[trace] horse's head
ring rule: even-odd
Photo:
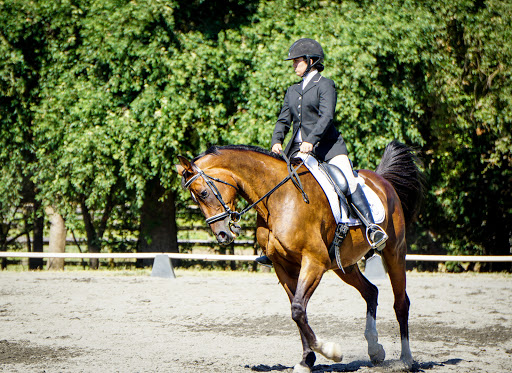
[[[238,217],[238,213],[234,209],[236,194],[237,189],[232,178],[226,170],[219,168],[208,168],[208,175],[196,165],[184,157],[178,156],[180,164],[176,166],[177,171],[183,178],[182,182],[183,186],[189,190],[194,201],[198,203],[201,210],[217,239],[220,244],[226,245],[231,243],[240,232],[240,227],[237,223]]]

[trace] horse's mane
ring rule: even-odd
[[[249,151],[256,152],[262,154],[267,155],[276,159],[283,160],[281,156],[277,154],[256,146],[248,145],[229,145],[221,146],[213,145],[204,152],[200,154],[193,159],[194,162],[203,157],[204,156],[212,154],[215,155],[219,155],[221,150],[228,150]]]

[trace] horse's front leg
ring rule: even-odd
[[[303,341],[303,345],[321,354],[327,358],[337,362],[342,360],[341,346],[335,343],[322,341],[317,337],[311,328],[308,323],[306,308],[309,300],[319,284],[322,277],[326,270],[324,266],[317,264],[317,260],[308,260],[306,257],[303,261],[294,295],[291,301],[291,308],[292,318],[296,323],[301,333]],[[311,366],[304,360],[294,367],[294,373],[311,372]]]
[[[294,372],[309,372],[314,365],[316,358],[315,352],[311,348],[306,337],[300,328],[299,328],[303,349],[302,361],[295,367]],[[279,263],[274,263],[275,270],[278,277],[289,298],[292,304],[294,298],[297,286],[298,276],[291,276]],[[297,274],[299,271],[297,268]]]

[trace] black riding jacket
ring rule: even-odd
[[[320,75],[316,74],[302,91],[302,81],[289,87],[286,93],[282,109],[276,124],[272,138],[272,146],[277,143],[282,143],[292,124],[293,128],[292,138],[287,145],[284,152],[288,157],[297,132],[301,128],[302,140],[313,144],[315,154],[319,160],[327,161],[337,155],[348,154],[344,140],[337,130],[334,124],[334,119],[337,96],[333,81]]]

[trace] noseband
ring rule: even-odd
[[[247,206],[240,212],[232,211],[224,201],[220,192],[213,182],[216,181],[232,187],[237,190],[236,186],[217,178],[208,175],[198,167],[195,165],[193,166],[197,172],[193,177],[184,184],[184,187],[188,189],[190,186],[197,178],[202,177],[213,193],[219,202],[223,207],[225,211],[208,218],[205,220],[208,225],[228,217],[230,218],[228,224],[230,227],[238,222],[242,216],[264,199],[268,197],[289,180],[291,179],[294,185],[301,191],[304,202],[309,203],[309,199],[304,191],[296,170],[304,163],[302,162],[295,168],[291,165],[289,160],[282,152],[282,155],[287,164],[289,173],[282,181],[254,203]]]

